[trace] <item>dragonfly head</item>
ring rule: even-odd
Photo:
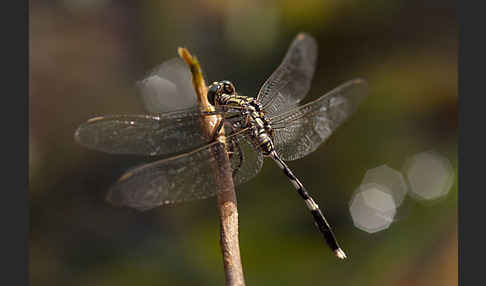
[[[231,82],[227,80],[224,80],[220,82],[222,86],[222,91],[224,94],[233,95],[236,93],[235,88],[235,86]]]
[[[223,94],[230,95],[234,95],[235,93],[235,87],[230,81],[224,80],[219,82],[214,82],[209,86],[208,91],[207,97],[210,104],[215,105],[217,101],[218,103],[219,97]]]

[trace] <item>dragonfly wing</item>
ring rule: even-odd
[[[274,130],[274,142],[277,153],[281,156],[283,160],[289,161],[301,158],[312,152],[332,134],[334,130],[342,124],[356,109],[360,103],[368,95],[368,84],[363,80],[357,79],[348,82],[338,87],[314,101],[308,103],[295,109],[270,119]]]
[[[313,37],[303,33],[299,33],[291,44],[281,64],[273,73],[261,88],[257,97],[263,108],[270,117],[275,114],[282,113],[294,108],[305,96],[309,90],[315,69],[315,65],[317,57],[317,44]]]
[[[200,127],[201,112],[195,108],[190,110],[156,115],[121,115],[103,116],[92,118],[79,126],[75,133],[75,140],[82,145],[92,149],[113,154],[152,155],[150,156],[163,155],[171,155],[182,152],[186,152],[208,143],[209,140],[204,137]]]
[[[225,181],[222,175],[227,169],[215,170],[215,167],[224,167],[222,163],[225,155],[224,145],[218,141],[189,153],[143,165],[125,173],[110,189],[107,196],[107,200],[115,205],[126,206],[141,210],[147,210],[162,205],[178,203],[197,199],[201,199],[213,196],[228,186],[220,184]]]
[[[248,130],[241,134],[245,136],[239,136],[232,140],[228,142],[228,144],[230,151],[230,160],[233,171],[233,179],[235,186],[246,182],[255,176],[259,173],[262,167],[263,163],[263,156],[261,152],[255,149],[254,145],[248,138]]]
[[[173,110],[184,109],[197,106],[197,98],[192,83],[192,76],[188,66],[184,61],[179,58],[173,58],[163,63],[150,72],[145,78],[137,82],[140,93],[147,111],[158,113],[167,112]]]
[[[245,168],[252,164],[258,166],[259,162],[257,157],[257,163],[249,162],[247,166],[238,159],[231,159],[229,164],[225,164],[227,148],[219,140],[193,151],[166,159],[143,165],[125,173],[109,190],[107,200],[116,205],[126,206],[141,210],[147,210],[161,205],[174,204],[198,199],[202,199],[214,196],[220,192],[228,189],[230,185],[224,174],[235,171],[235,168]],[[233,146],[244,141],[240,133],[227,137],[227,144]],[[252,158],[244,158],[249,161]],[[234,158],[241,158],[240,155]]]

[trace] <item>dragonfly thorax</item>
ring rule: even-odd
[[[222,81],[211,84],[208,90],[208,99],[211,104],[231,107],[239,109],[244,121],[238,123],[238,128],[244,128],[249,127],[251,130],[252,138],[255,145],[259,147],[264,155],[269,155],[275,149],[272,140],[273,132],[269,120],[265,117],[265,113],[257,99],[250,97],[237,95],[234,85],[228,81]]]

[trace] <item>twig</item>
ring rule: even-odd
[[[224,163],[213,166],[215,170],[216,187],[221,189],[217,198],[217,204],[220,221],[220,244],[222,250],[226,284],[228,286],[243,286],[245,285],[240,255],[238,236],[238,215],[236,198],[228,154],[224,153]],[[214,107],[210,105],[207,99],[207,88],[200,65],[196,57],[191,55],[187,49],[183,48],[178,48],[178,55],[189,65],[192,75],[193,83],[200,106],[207,111],[214,111]],[[219,116],[206,116],[201,120],[202,128],[206,136],[211,137],[214,129],[218,122],[223,119]],[[218,140],[224,144],[225,143],[224,128],[221,129]]]

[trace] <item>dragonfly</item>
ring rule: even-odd
[[[368,85],[364,79],[356,79],[346,82],[315,100],[305,104],[299,104],[309,91],[314,73],[317,57],[317,43],[313,37],[305,33],[299,33],[293,40],[280,65],[263,84],[256,97],[243,96],[237,92],[234,84],[226,80],[214,82],[208,87],[207,98],[215,110],[207,112],[198,105],[188,66],[178,57],[163,63],[137,83],[147,114],[131,115],[107,115],[94,117],[81,124],[75,133],[75,140],[85,147],[112,154],[128,154],[161,157],[154,161],[138,166],[124,173],[108,190],[107,200],[114,205],[130,207],[143,211],[156,207],[212,197],[220,193],[222,188],[215,188],[226,171],[231,172],[234,185],[240,185],[257,175],[261,169],[265,157],[271,158],[287,177],[299,195],[303,199],[326,243],[338,258],[345,259],[346,255],[338,243],[330,226],[317,203],[286,163],[303,157],[314,151],[353,113],[368,94]],[[201,120],[217,114],[222,118],[215,127],[215,136],[209,136],[201,129]],[[229,163],[225,172],[215,172],[213,166],[222,166],[225,161]],[[224,130],[225,141],[217,140],[220,129]]]

